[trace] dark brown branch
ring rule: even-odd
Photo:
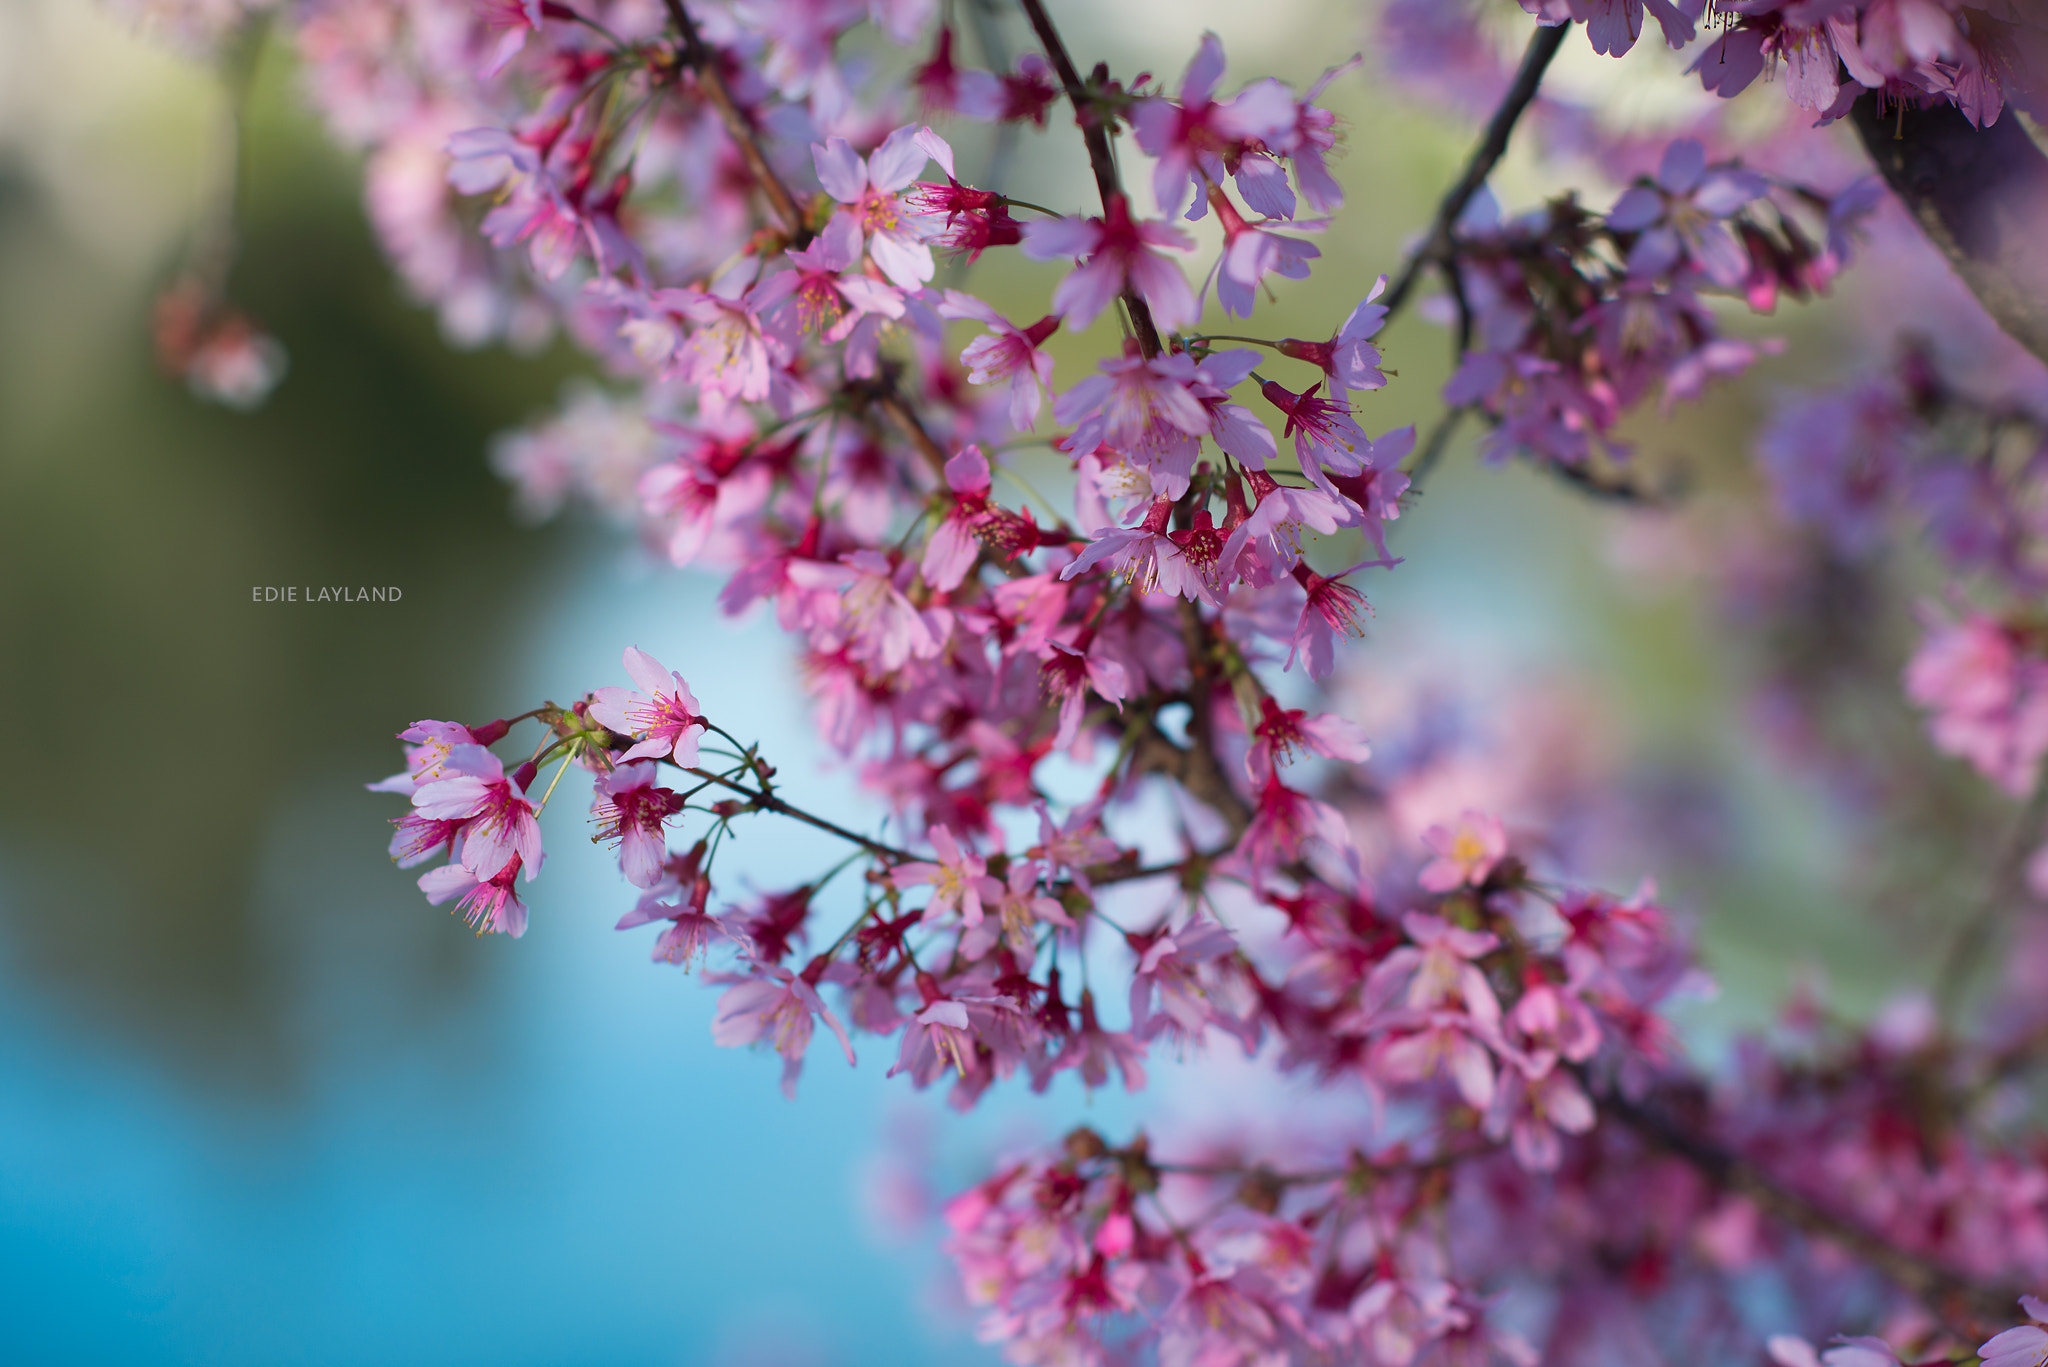
[[[1550,467],[1553,473],[1564,482],[1597,499],[1640,507],[1658,507],[1663,501],[1658,494],[1622,478],[1603,478],[1581,465],[1554,464]]]
[[[943,475],[946,455],[908,403],[892,387],[874,399],[874,405],[894,421],[935,471]]]
[[[1161,773],[1175,780],[1189,795],[1213,809],[1230,827],[1233,848],[1251,824],[1253,813],[1234,788],[1211,750],[1198,746],[1183,748],[1161,733],[1148,717],[1131,750],[1130,776],[1134,778],[1147,773]],[[1196,708],[1207,705],[1206,699],[1192,703]]]
[[[800,243],[807,236],[801,209],[769,163],[752,124],[733,97],[720,69],[718,53],[705,44],[681,0],[664,0],[670,17],[680,32],[683,45],[681,61],[694,72],[699,90],[717,111],[753,177],[768,200],[785,233]]]
[[[1683,1160],[1723,1190],[1745,1197],[1765,1214],[1811,1236],[1833,1243],[1920,1301],[1960,1337],[1972,1342],[2014,1322],[2020,1290],[1978,1284],[1949,1268],[1905,1250],[1779,1183],[1754,1162],[1718,1145],[1651,1105],[1634,1102],[1610,1090],[1597,1094],[1599,1108],[1657,1148]]]
[[[1504,153],[1516,123],[1535,96],[1547,68],[1561,46],[1571,25],[1540,26],[1531,37],[1518,72],[1468,161],[1463,175],[1442,201],[1426,238],[1407,262],[1383,300],[1390,316],[1401,309],[1426,264],[1448,265],[1453,249],[1453,228]]]
[[[1464,418],[1471,410],[1465,406],[1457,406],[1446,411],[1432,430],[1418,455],[1408,470],[1410,483],[1404,497],[1419,491],[1420,487],[1439,462],[1448,447],[1449,441]]]
[[[2001,328],[2035,355],[2048,362],[2048,161],[2010,111],[1991,127],[1978,129],[1950,103],[1922,110],[1906,104],[1882,105],[1873,91],[1858,98],[1850,115],[1872,160],[1919,225]]]
[[[1022,6],[1073,107],[1087,147],[1091,165],[1105,212],[1122,192],[1108,132],[1096,100],[1084,84],[1041,0],[1021,0]],[[1164,347],[1147,305],[1134,289],[1127,286],[1121,295],[1144,356],[1156,357]]]
[[[740,795],[757,808],[793,819],[851,842],[879,856],[898,862],[918,861],[919,856],[864,836],[789,804],[771,793],[755,790],[727,777],[699,768],[689,767],[684,772],[726,788]]]

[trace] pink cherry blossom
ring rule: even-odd
[[[1506,854],[1507,842],[1503,828],[1497,817],[1480,811],[1467,810],[1451,826],[1433,825],[1424,832],[1423,841],[1437,856],[1418,875],[1419,884],[1428,890],[1441,892],[1464,886],[1480,887]]]
[[[697,764],[699,738],[707,729],[693,694],[679,673],[673,673],[639,648],[628,646],[623,654],[624,669],[639,687],[639,692],[614,686],[597,690],[590,705],[591,715],[615,732],[635,738],[636,743],[619,758],[621,763],[643,758],[671,758],[678,767],[689,768]]]
[[[984,899],[992,899],[1003,893],[1002,883],[988,875],[986,860],[962,849],[950,828],[936,824],[927,834],[937,858],[935,862],[912,861],[900,864],[891,872],[892,882],[899,888],[930,885],[933,891],[922,915],[927,924],[957,912],[963,925],[973,927],[982,921]]]
[[[792,1100],[815,1021],[821,1018],[840,1043],[850,1067],[856,1065],[855,1053],[845,1028],[836,1015],[824,1005],[811,982],[777,965],[755,965],[752,974],[740,979],[723,978],[733,983],[721,998],[712,1025],[713,1042],[725,1047],[739,1047],[767,1039],[783,1060],[782,1090]]]
[[[416,816],[430,820],[462,821],[460,862],[480,879],[490,880],[517,858],[523,860],[528,881],[537,875],[542,861],[541,837],[533,805],[524,795],[522,775],[507,776],[498,757],[478,745],[456,746],[439,766],[439,777],[419,785],[412,798]]]
[[[527,909],[518,897],[514,884],[522,866],[518,854],[488,878],[480,880],[470,868],[455,862],[430,871],[417,880],[430,905],[438,905],[452,898],[458,899],[454,908],[480,935],[488,931],[518,938],[524,934],[527,924]]]
[[[1984,1367],[2039,1367],[2048,1360],[2048,1319],[2048,1304],[2032,1296],[2024,1296],[2019,1299],[2021,1307],[2033,1323],[2004,1330],[1978,1347],[1977,1352],[1983,1360]]]
[[[645,890],[657,886],[667,854],[664,827],[667,820],[682,810],[684,800],[676,792],[656,785],[657,766],[651,762],[623,763],[599,779],[591,816],[600,825],[595,838],[619,844],[621,869],[630,883]]]
[[[845,207],[836,215],[851,224],[888,281],[903,291],[917,291],[934,276],[935,265],[917,220],[909,213],[900,195],[930,160],[930,154],[918,140],[921,129],[913,124],[896,128],[868,158],[861,158],[844,138],[834,137],[813,146],[812,154],[820,184],[830,196]]]
[[[969,383],[992,384],[1008,379],[1010,386],[1009,417],[1014,430],[1034,431],[1041,404],[1041,389],[1050,387],[1054,363],[1051,356],[1039,348],[1060,325],[1057,315],[1048,315],[1026,328],[1019,328],[980,300],[955,290],[947,290],[937,312],[943,317],[975,320],[989,325],[992,331],[974,339],[960,355],[961,363],[969,368]]]
[[[1041,220],[1025,225],[1022,251],[1034,260],[1077,259],[1083,263],[1060,283],[1052,298],[1053,310],[1069,328],[1084,329],[1128,286],[1146,302],[1159,329],[1170,331],[1189,326],[1198,317],[1199,305],[1178,265],[1157,249],[1190,250],[1193,239],[1160,220],[1132,220],[1127,201],[1119,195],[1110,201],[1103,218]]]
[[[1292,128],[1297,117],[1292,96],[1276,81],[1259,81],[1228,102],[1217,102],[1213,97],[1226,65],[1221,42],[1214,33],[1207,33],[1185,72],[1177,101],[1155,98],[1140,102],[1130,117],[1140,148],[1157,159],[1152,181],[1159,212],[1171,219],[1187,201],[1191,176],[1197,178],[1195,199],[1198,209],[1204,197],[1203,184],[1216,185],[1223,179],[1224,154],[1235,153],[1247,142],[1279,142]]]

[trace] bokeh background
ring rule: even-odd
[[[1223,1062],[1165,1066],[1142,1098],[1005,1095],[966,1122],[881,1074],[815,1050],[797,1104],[779,1097],[774,1060],[710,1046],[711,988],[647,960],[645,939],[612,932],[626,889],[569,802],[548,815],[551,856],[524,940],[474,939],[383,856],[392,799],[361,791],[399,763],[392,732],[418,716],[488,719],[611,681],[621,645],[636,642],[683,671],[730,730],[768,737],[795,794],[855,822],[865,811],[812,736],[786,645],[769,621],[720,618],[709,581],[660,568],[595,517],[522,526],[484,459],[491,436],[542,414],[585,369],[570,349],[457,351],[392,282],[365,228],[355,168],[303,109],[288,47],[264,48],[249,103],[232,296],[283,340],[291,371],[266,406],[247,416],[201,403],[154,367],[149,312],[206,214],[224,151],[221,83],[136,14],[72,0],[0,0],[0,695],[12,740],[0,825],[0,1362],[813,1365],[892,1367],[993,1361],[945,1285],[913,1172],[944,1190],[973,1180],[991,1153],[1085,1120],[1109,1129],[1214,1103]],[[1621,888],[1650,871],[1691,917],[1722,992],[1686,1020],[1704,1058],[1806,981],[1850,1014],[1874,1010],[1968,913],[1985,855],[1983,786],[1930,755],[1894,685],[1927,574],[1907,557],[1838,566],[1775,525],[1748,464],[1751,441],[1778,388],[1839,373],[1859,315],[1841,303],[1731,325],[1788,338],[1785,355],[1699,407],[1632,425],[1651,482],[1688,490],[1678,513],[1596,506],[1525,469],[1479,470],[1466,440],[1396,532],[1406,565],[1368,585],[1378,616],[1338,692],[1392,750],[1436,707],[1487,717],[1520,773],[1601,830],[1576,848]],[[1275,327],[1320,336],[1424,222],[1472,136],[1471,118],[1416,102],[1370,66],[1331,92],[1348,121],[1347,210],[1313,282],[1281,297]],[[1307,80],[1366,41],[1357,7],[1148,2],[1072,9],[1070,46],[1128,70],[1177,71],[1205,26],[1223,33],[1236,70]],[[1667,53],[1600,65],[1575,37],[1554,79],[1636,132],[1678,125],[1697,112]],[[1370,430],[1430,419],[1447,363],[1442,329],[1408,316],[1387,337],[1396,383],[1371,401]],[[1495,185],[1511,209],[1572,183],[1605,204],[1611,169],[1518,146]],[[732,867],[766,881],[837,856],[804,832],[755,827]],[[1052,133],[1008,150],[1018,194],[1060,202],[1076,152]],[[398,585],[398,604],[252,604],[252,588]],[[1043,284],[993,265],[971,283],[1000,305]]]

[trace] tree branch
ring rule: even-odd
[[[1923,1303],[1961,1337],[1973,1341],[2014,1321],[2019,1290],[1979,1285],[1947,1267],[1907,1251],[1779,1183],[1754,1162],[1707,1139],[1662,1111],[1607,1090],[1596,1094],[1599,1108],[1659,1149],[1685,1161],[1723,1190],[1745,1197],[1766,1214],[1809,1235],[1833,1243]]]
[[[726,788],[745,798],[754,807],[796,820],[856,844],[876,855],[898,863],[917,861],[919,856],[864,836],[796,807],[769,793],[752,789],[728,777],[695,767],[685,767],[684,772]]]
[[[719,67],[718,54],[704,43],[697,27],[680,0],[664,0],[670,17],[680,32],[683,46],[680,60],[694,72],[699,90],[718,112],[750,172],[768,200],[786,233],[801,246],[808,237],[801,208],[770,165],[754,128],[731,94]]]
[[[1857,99],[1850,115],[1871,158],[1918,224],[2001,328],[2035,355],[2048,362],[2048,161],[2011,112],[1990,127],[1979,129],[1949,103],[1921,110],[1905,103],[1883,107],[1875,91]]]
[[[1571,25],[1540,26],[1531,38],[1517,74],[1493,116],[1482,139],[1469,158],[1463,175],[1442,201],[1426,238],[1407,262],[1383,300],[1390,317],[1401,309],[1425,265],[1433,263],[1448,266],[1453,247],[1452,232],[1455,224],[1505,152],[1516,123],[1535,96],[1548,66],[1559,50]]]
[[[1108,134],[1095,101],[1082,80],[1041,0],[1020,0],[1024,10],[1043,49],[1060,78],[1084,136],[1092,169],[1106,214],[1113,199],[1123,194]],[[1147,304],[1128,284],[1121,295],[1144,356],[1157,357],[1164,348]]]

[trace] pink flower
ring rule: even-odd
[[[1201,434],[1211,430],[1211,415],[1196,391],[1202,383],[1198,370],[1184,354],[1146,358],[1129,351],[1122,356],[1100,362],[1100,373],[1084,378],[1055,401],[1054,418],[1062,424],[1076,424],[1066,444],[1074,451],[1090,451],[1103,444],[1152,467],[1155,492],[1175,499],[1185,492]]]
[[[1401,511],[1401,499],[1410,487],[1410,476],[1396,468],[1371,468],[1353,476],[1332,476],[1328,486],[1355,511],[1343,519],[1345,525],[1358,525],[1382,558],[1387,556],[1385,522],[1397,520]],[[1388,433],[1374,443],[1374,460],[1390,465],[1404,457],[1413,445],[1416,430],[1410,426]]]
[[[1539,980],[1528,984],[1508,1016],[1509,1022],[1520,1037],[1523,1051],[1520,1062],[1525,1075],[1535,1079],[1549,1072],[1559,1059],[1579,1064],[1594,1056],[1602,1035],[1594,1015],[1577,993],[1569,988]]]
[[[1105,561],[1137,589],[1210,602],[1216,601],[1216,593],[1199,569],[1190,562],[1166,529],[1173,508],[1170,498],[1156,500],[1136,527],[1097,529],[1094,540],[1059,575],[1066,581]]]
[[[868,159],[861,158],[844,138],[834,136],[811,150],[821,186],[846,208],[838,212],[854,225],[874,260],[891,283],[904,291],[916,292],[935,275],[935,263],[916,219],[908,212],[898,192],[909,186],[930,159],[930,152],[919,142],[919,127],[907,124],[893,131]]]
[[[1642,31],[1645,7],[1658,19],[1669,47],[1679,50],[1692,40],[1695,34],[1694,20],[1669,0],[1522,0],[1523,8],[1549,22],[1572,20],[1584,22],[1588,39],[1595,52],[1619,57],[1631,49]]]
[[[1108,203],[1104,218],[1040,220],[1025,225],[1022,251],[1033,260],[1088,259],[1064,279],[1053,294],[1053,309],[1072,329],[1086,328],[1129,284],[1147,304],[1159,329],[1169,332],[1189,326],[1200,313],[1196,298],[1179,267],[1156,248],[1192,249],[1192,238],[1160,220],[1133,221],[1126,198],[1119,194]]]
[[[1472,1032],[1470,1018],[1454,1011],[1430,1012],[1419,1028],[1395,1031],[1380,1038],[1369,1054],[1370,1074],[1394,1082],[1419,1082],[1442,1075],[1449,1078],[1466,1105],[1484,1113],[1496,1096],[1496,1076],[1491,1052]]]
[[[1387,286],[1387,277],[1382,273],[1367,296],[1327,342],[1311,342],[1290,338],[1282,339],[1276,347],[1282,354],[1318,365],[1325,373],[1331,397],[1341,401],[1353,390],[1373,390],[1386,386],[1379,349],[1371,343],[1383,324],[1388,310],[1375,302]]]
[[[1459,1004],[1477,1028],[1491,1035],[1501,1018],[1498,1000],[1475,961],[1499,946],[1498,937],[1489,932],[1461,929],[1434,915],[1410,911],[1401,918],[1402,928],[1412,943],[1393,951],[1373,970],[1366,994],[1370,1000],[1386,1001],[1405,983],[1405,1006],[1411,1012],[1430,1012]]]
[[[719,276],[707,291],[677,288],[641,293],[623,290],[618,297],[627,314],[618,330],[636,358],[666,379],[679,379],[710,394],[751,403],[766,400],[777,385],[777,370],[791,359],[785,342],[767,333],[764,319],[749,305],[748,295],[758,263],[750,259]]]
[[[1197,211],[1203,196],[1202,185],[1219,185],[1225,172],[1225,156],[1237,153],[1245,142],[1278,142],[1294,127],[1296,112],[1293,98],[1284,86],[1273,80],[1258,81],[1227,103],[1212,98],[1226,67],[1220,38],[1207,32],[1184,74],[1177,102],[1157,97],[1139,102],[1129,115],[1139,147],[1157,160],[1152,184],[1159,211],[1169,218],[1179,213],[1187,200],[1191,175],[1201,177],[1196,189]]]
[[[1638,185],[1624,192],[1607,216],[1608,226],[1618,231],[1640,233],[1627,258],[1631,275],[1644,279],[1666,276],[1684,262],[1719,285],[1731,289],[1741,283],[1749,268],[1748,253],[1724,220],[1767,191],[1766,183],[1757,174],[1732,167],[1706,168],[1704,147],[1696,140],[1679,139],[1666,147],[1654,185]]]
[[[1290,669],[1297,657],[1301,659],[1310,678],[1326,678],[1334,664],[1334,647],[1337,634],[1356,636],[1364,631],[1359,616],[1371,610],[1363,595],[1340,581],[1361,568],[1393,566],[1398,560],[1386,559],[1362,562],[1330,576],[1317,575],[1302,562],[1293,566],[1292,575],[1304,588],[1306,599],[1291,639],[1286,669]]]
[[[683,810],[684,799],[674,791],[655,785],[656,765],[644,762],[621,764],[598,779],[592,815],[600,827],[594,839],[619,843],[621,868],[629,882],[640,888],[653,888],[660,881],[667,852],[664,831],[665,820]]]
[[[2019,1304],[2034,1323],[2005,1330],[1983,1343],[1976,1351],[1983,1360],[1982,1367],[2041,1367],[2048,1362],[2048,1327],[2048,1304],[2032,1296],[2022,1296]]]
[[[413,794],[419,785],[441,777],[441,767],[456,747],[464,745],[490,746],[509,731],[509,724],[499,719],[476,729],[457,723],[421,719],[396,737],[406,744],[406,770],[366,787],[371,791]]]
[[[1248,319],[1257,306],[1259,288],[1267,275],[1275,274],[1289,279],[1306,279],[1310,273],[1309,261],[1320,257],[1320,250],[1311,243],[1272,230],[1271,220],[1247,221],[1238,212],[1221,189],[1211,189],[1209,198],[1225,231],[1225,243],[1215,276],[1218,300],[1227,314]],[[1319,231],[1328,225],[1325,220],[1291,222],[1286,225],[1298,231]]]
[[[850,1066],[856,1066],[856,1057],[842,1022],[826,1007],[809,981],[781,966],[756,964],[754,974],[738,981],[721,997],[711,1030],[715,1043],[732,1048],[769,1039],[784,1061],[782,1089],[786,1097],[794,1099],[796,1084],[816,1019],[822,1019],[840,1043]]]
[[[2022,796],[2034,786],[2044,753],[2048,753],[2048,661],[2022,650],[2019,636],[1987,616],[1972,615],[1957,623],[1934,625],[1907,668],[1905,678],[1907,696],[1933,712],[1931,730],[1938,749],[1964,758],[2014,796]]]
[[[1257,578],[1247,572],[1246,578],[1261,586],[1295,567],[1301,560],[1300,533],[1305,526],[1329,536],[1351,518],[1341,501],[1320,489],[1283,486],[1262,470],[1247,471],[1247,478],[1258,498],[1257,506],[1230,533],[1219,557],[1218,574],[1227,582],[1236,575],[1241,558],[1250,550],[1260,562]]]
[[[643,758],[672,758],[679,767],[688,768],[697,764],[699,738],[707,729],[693,694],[680,674],[670,672],[658,661],[636,647],[627,647],[623,654],[623,667],[642,691],[635,691],[613,686],[595,691],[589,713],[613,732],[638,738],[633,746],[617,758],[620,764]]]
[[[1251,1046],[1258,1029],[1249,1019],[1253,1002],[1241,976],[1234,969],[1238,943],[1228,929],[1213,920],[1198,916],[1177,929],[1143,943],[1130,988],[1131,1035],[1137,1040],[1148,1040],[1168,1030],[1181,1039],[1198,1040],[1211,1025],[1224,1030]]]
[[[1261,698],[1262,717],[1253,730],[1255,739],[1244,761],[1248,775],[1256,779],[1261,773],[1292,758],[1302,748],[1347,763],[1364,763],[1370,752],[1363,729],[1336,715],[1320,714],[1311,719],[1304,710],[1283,710],[1269,694]]]
[[[1130,691],[1130,679],[1125,667],[1085,634],[1070,646],[1055,640],[1047,643],[1048,654],[1040,670],[1047,695],[1059,701],[1059,722],[1052,748],[1069,751],[1078,737],[1086,700],[1091,689],[1098,697],[1119,707]]]
[[[983,917],[983,899],[1001,896],[1003,885],[987,873],[987,863],[977,855],[963,851],[949,827],[935,824],[928,833],[928,839],[938,857],[936,862],[910,862],[897,865],[891,872],[891,880],[898,889],[929,884],[934,890],[922,916],[926,925],[937,921],[949,913],[958,912],[965,927],[977,926]]]
[[[1084,987],[1079,1004],[1080,1023],[1042,1073],[1034,1077],[1033,1090],[1043,1092],[1057,1072],[1072,1068],[1078,1072],[1085,1087],[1091,1090],[1106,1085],[1110,1068],[1115,1068],[1127,1093],[1144,1089],[1147,1079],[1143,1064],[1147,1050],[1130,1033],[1105,1031],[1100,1025],[1092,992]]]
[[[1592,1103],[1569,1070],[1554,1070],[1532,1080],[1511,1069],[1494,1099],[1494,1105],[1487,1119],[1487,1134],[1496,1139],[1508,1137],[1517,1162],[1527,1172],[1549,1172],[1557,1169],[1562,1157],[1561,1134],[1582,1134],[1592,1129],[1596,1118]]]
[[[819,333],[827,343],[848,342],[848,374],[873,375],[872,357],[879,320],[902,318],[906,308],[899,291],[858,271],[861,251],[860,229],[848,215],[836,215],[806,249],[786,251],[785,258],[794,268],[765,277],[746,296],[747,307],[766,318],[793,313],[800,331]],[[865,365],[854,358],[866,355]]]
[[[988,497],[992,489],[989,464],[978,446],[966,446],[947,461],[943,472],[955,500],[928,542],[919,569],[927,584],[943,593],[958,588],[979,553],[977,531],[989,518]]]
[[[700,430],[681,426],[665,427],[666,433],[686,440],[672,459],[648,469],[638,480],[637,491],[644,512],[666,529],[666,550],[672,563],[680,568],[693,562],[721,531],[728,530],[761,508],[770,495],[774,476],[765,461],[748,459],[756,447],[756,432],[741,410],[723,421],[722,431]]]
[[[1194,366],[1188,388],[1209,415],[1208,434],[1220,449],[1251,470],[1263,470],[1278,450],[1269,428],[1247,408],[1231,400],[1231,392],[1246,379],[1259,362],[1259,354],[1250,347],[1210,353]],[[1172,357],[1174,374],[1185,374],[1185,357]]]
[[[705,951],[712,934],[730,935],[721,920],[704,912],[712,887],[708,876],[698,872],[685,890],[671,878],[644,893],[634,908],[622,916],[614,928],[624,930],[664,919],[671,924],[655,940],[650,957],[655,961],[676,964],[687,972]],[[667,895],[677,898],[672,902],[664,900]]]
[[[517,854],[490,878],[479,880],[474,871],[456,862],[434,869],[417,880],[431,905],[438,905],[452,898],[460,898],[454,909],[481,935],[487,931],[522,937],[527,925],[527,910],[515,892],[515,881],[522,864]]]
[[[943,169],[948,183],[916,182],[903,197],[910,212],[921,219],[929,241],[949,251],[966,254],[971,265],[990,246],[1019,244],[1023,236],[1022,225],[1010,214],[1006,198],[993,192],[962,185],[955,177],[951,146],[927,128],[919,131],[916,140]]]
[[[954,32],[950,26],[943,26],[938,30],[933,56],[912,73],[911,80],[927,108],[957,113],[979,120],[994,120],[1002,114],[1005,103],[1004,87],[1001,81],[988,71],[960,68],[953,60]]]
[[[430,820],[461,820],[462,863],[481,879],[490,880],[515,859],[524,859],[529,882],[537,874],[542,860],[541,838],[533,805],[523,795],[524,781],[532,766],[522,766],[522,773],[508,779],[497,756],[479,746],[457,746],[440,765],[440,777],[419,787],[413,798],[416,815]]]
[[[399,868],[410,868],[446,849],[452,856],[454,843],[466,823],[464,819],[427,818],[414,813],[393,821],[395,828],[389,847],[389,855]]]
[[[915,1017],[905,1032],[898,1061],[886,1076],[910,1071],[919,1082],[927,1082],[937,1070],[931,1065],[950,1066],[964,1078],[976,1053],[967,1007],[958,1000],[941,999],[931,1003]]]
[[[1373,443],[1357,428],[1347,404],[1316,397],[1321,381],[1298,395],[1269,380],[1262,384],[1261,393],[1288,417],[1283,436],[1292,436],[1303,471],[1320,484],[1324,482],[1322,465],[1326,462],[1343,474],[1357,474],[1370,458]]]
[[[1318,846],[1354,868],[1360,855],[1342,815],[1335,808],[1281,784],[1275,771],[1269,768],[1255,778],[1262,779],[1252,820],[1236,850],[1249,872],[1254,890],[1265,890],[1273,874],[1287,864],[1303,857],[1308,850]]]
[[[1423,833],[1423,841],[1438,855],[1418,874],[1418,883],[1428,891],[1447,892],[1462,886],[1480,886],[1508,851],[1505,833],[1498,818],[1483,812],[1467,810],[1453,826],[1433,825]]]
[[[484,0],[480,6],[486,26],[503,32],[490,57],[479,74],[486,79],[495,77],[523,47],[529,35],[540,29],[543,16],[542,0]]]
[[[787,571],[792,582],[801,588],[830,590],[834,616],[818,628],[819,641],[845,647],[851,659],[876,666],[885,673],[895,673],[913,659],[930,659],[940,652],[943,641],[898,585],[898,571],[881,552],[864,550],[848,553],[836,564],[813,561],[793,561]]]
[[[943,318],[970,319],[988,324],[993,330],[970,342],[959,358],[969,369],[968,382],[978,385],[1010,380],[1009,418],[1014,429],[1020,432],[1033,430],[1041,404],[1041,387],[1050,388],[1054,362],[1040,347],[1060,325],[1057,315],[1047,315],[1029,327],[1021,329],[979,299],[956,290],[947,290],[937,311]]]

